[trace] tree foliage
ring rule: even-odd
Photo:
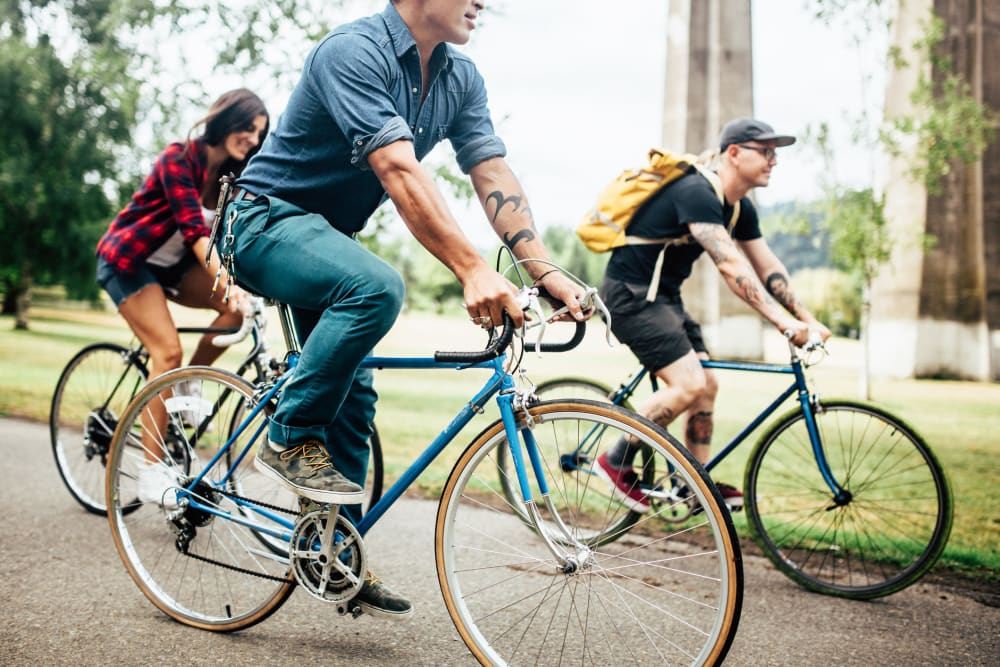
[[[0,198],[0,268],[6,284],[5,291],[21,297],[16,326],[26,327],[26,296],[33,282],[63,282],[75,296],[95,296],[92,244],[114,208],[109,195],[114,194],[115,148],[129,141],[134,122],[138,85],[128,74],[128,58],[107,22],[111,2],[20,2],[6,0],[0,24],[0,89],[5,91],[0,100]]]
[[[910,96],[916,112],[889,118],[879,137],[890,154],[897,158],[905,153],[902,146],[911,145],[915,148],[915,158],[907,176],[924,184],[930,193],[939,194],[944,178],[956,163],[969,164],[978,161],[995,135],[995,128],[1000,122],[1000,114],[976,100],[968,81],[957,71],[953,59],[943,51],[946,22],[932,14],[923,24],[925,34],[913,46],[919,60],[916,64],[919,73],[917,83]],[[901,69],[914,65],[906,61],[899,49],[891,49],[890,54],[894,68]],[[920,67],[923,61],[929,63],[929,68]]]

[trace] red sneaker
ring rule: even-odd
[[[716,487],[720,493],[725,503],[730,510],[734,512],[743,510],[744,502],[744,495],[739,489],[727,484],[719,482],[715,482]]]
[[[624,469],[616,468],[608,462],[607,453],[603,453],[596,459],[593,471],[611,485],[612,496],[634,512],[645,513],[650,509],[650,504],[646,496],[640,489],[640,479],[632,468]]]

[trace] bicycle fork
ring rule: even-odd
[[[592,550],[573,536],[571,529],[564,523],[551,498],[541,459],[532,429],[534,425],[531,415],[520,405],[513,405],[518,394],[511,388],[505,388],[497,398],[509,448],[526,513],[537,533],[542,539],[557,562],[559,570],[564,574],[573,574],[588,564],[592,556]],[[560,536],[555,539],[546,528],[530,489],[525,461],[526,452],[543,502]],[[523,414],[525,423],[519,432],[515,418],[515,408]]]

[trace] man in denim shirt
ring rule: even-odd
[[[291,305],[304,349],[294,377],[284,390],[270,425],[269,442],[255,461],[262,472],[319,502],[342,503],[349,519],[358,520],[376,397],[370,372],[357,366],[393,325],[403,302],[404,285],[399,272],[352,239],[385,197],[390,197],[413,236],[452,271],[463,285],[465,303],[473,322],[485,326],[500,322],[505,310],[519,327],[524,317],[515,300],[517,288],[490,267],[462,233],[430,175],[418,163],[439,141],[450,139],[460,168],[469,175],[494,230],[519,258],[548,258],[519,183],[505,162],[506,146],[493,132],[483,80],[471,60],[447,44],[465,44],[485,3],[480,0],[393,0],[382,13],[334,29],[308,55],[302,77],[278,123],[239,180],[233,204],[237,213],[232,248],[236,280],[251,290]],[[397,618],[413,613],[410,603],[370,575],[356,600],[368,614]],[[542,263],[528,263],[526,270],[556,298],[568,303],[575,317],[584,318],[575,299],[583,293],[575,284]]]

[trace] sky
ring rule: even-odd
[[[641,162],[650,147],[660,145],[666,51],[667,0],[547,0],[543,2],[504,2],[504,15],[488,17],[466,48],[485,77],[498,132],[508,145],[508,159],[525,188],[537,223],[575,225],[603,186],[621,170]],[[784,133],[801,135],[810,125],[829,122],[842,140],[848,132],[842,120],[859,110],[863,101],[862,58],[845,39],[843,32],[828,29],[807,14],[804,0],[757,0],[752,3],[752,37],[754,48],[754,115]],[[815,152],[801,144],[781,150],[769,187],[755,193],[762,205],[819,195],[821,172]],[[868,171],[865,156],[855,154],[841,141],[839,171]]]
[[[600,189],[620,171],[641,161],[650,147],[660,145],[668,0],[500,0],[488,4],[468,45],[461,47],[475,60],[486,82],[496,129],[508,147],[507,160],[523,184],[538,227],[554,224],[573,226],[593,202]],[[752,0],[754,115],[782,132],[799,135],[821,122],[830,123],[835,134],[838,180],[871,177],[871,156],[850,149],[846,121],[881,94],[881,82],[875,82],[876,94],[864,94],[863,74],[879,56],[882,45],[871,39],[862,54],[846,38],[848,31],[828,28],[809,16],[807,0]],[[818,196],[822,173],[815,153],[802,143],[781,150],[769,187],[755,193],[762,205]],[[493,245],[494,238],[477,204],[453,207],[459,222],[477,245]],[[381,11],[386,0],[348,0],[350,17]],[[268,92],[267,104],[275,115],[280,114],[289,91]]]

